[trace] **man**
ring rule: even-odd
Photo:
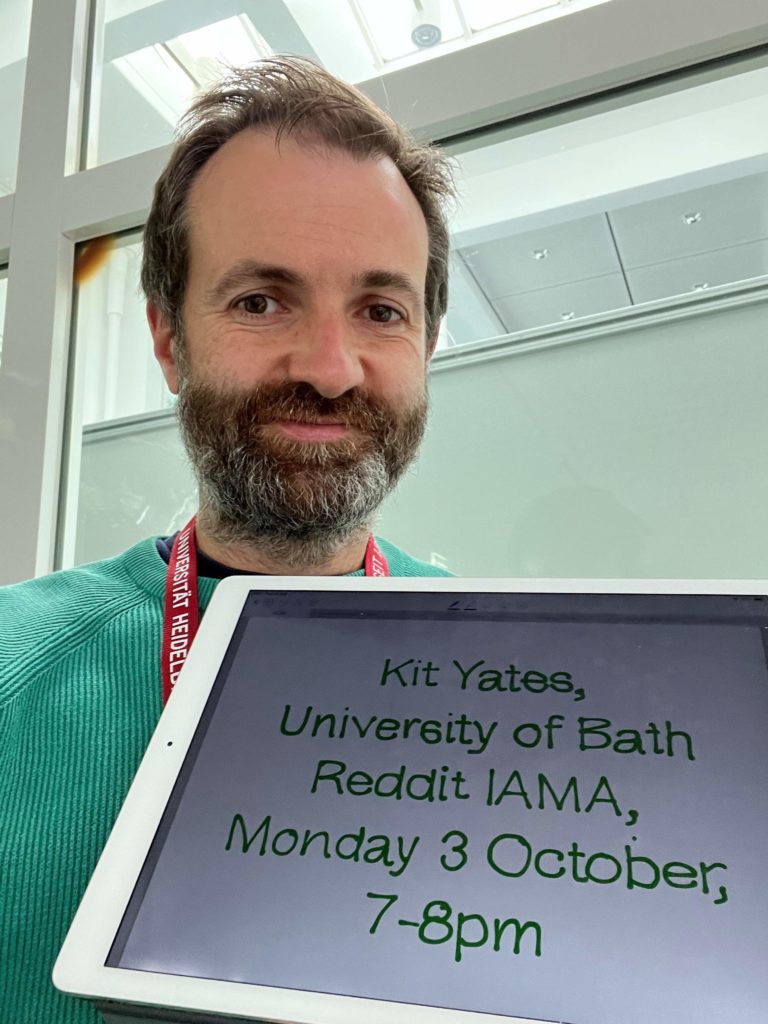
[[[197,551],[198,573],[189,579],[203,612],[219,578],[234,573],[444,575],[370,533],[375,512],[416,454],[426,418],[425,375],[447,297],[447,231],[440,203],[451,194],[450,174],[439,153],[414,141],[361,94],[305,60],[281,57],[236,73],[197,102],[182,123],[179,139],[158,184],[146,229],[143,280],[157,359],[178,402],[181,430],[200,486],[200,513],[179,537],[144,541],[119,557],[0,590],[0,808],[0,1022],[62,1024],[96,1019],[88,1004],[56,994],[49,981],[51,966],[161,709],[160,652],[167,576]],[[167,665],[165,689],[174,681]]]

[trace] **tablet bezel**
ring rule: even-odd
[[[190,1013],[230,1015],[248,1020],[317,1024],[400,1024],[407,1009],[410,1024],[545,1024],[527,1018],[258,985],[107,967],[105,963],[204,709],[248,595],[254,591],[388,591],[401,592],[698,595],[768,596],[768,581],[756,580],[476,579],[433,577],[370,579],[359,577],[295,577],[233,576],[222,581],[216,589],[177,684],[155,730],[81,902],[54,967],[53,982],[63,992],[88,998],[138,1006],[171,1008]]]

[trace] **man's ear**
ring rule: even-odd
[[[174,394],[178,394],[178,373],[174,351],[174,333],[171,325],[165,315],[160,312],[150,300],[146,308],[147,317],[154,344],[154,354],[161,368],[170,391]]]

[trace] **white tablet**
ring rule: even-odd
[[[54,967],[57,987],[92,999],[114,1020],[256,1020],[312,1024],[509,1024],[517,1020],[575,1024],[764,1024],[768,1010],[768,886],[765,881],[768,844],[768,602],[762,582],[567,581],[419,579],[234,578],[221,582]]]

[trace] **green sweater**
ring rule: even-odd
[[[159,661],[166,566],[151,538],[114,558],[0,589],[0,1024],[89,1024],[100,1019],[89,1003],[57,993],[50,980],[53,963],[161,711]],[[442,576],[450,573],[414,559],[382,539],[380,545],[393,576]],[[201,611],[206,607],[218,581],[203,577],[198,582]]]

